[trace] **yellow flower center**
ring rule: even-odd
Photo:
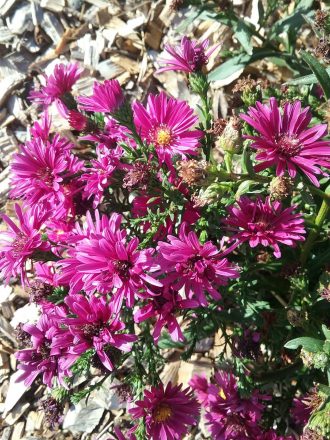
[[[164,404],[162,405],[160,405],[155,409],[154,414],[154,419],[158,422],[163,422],[170,418],[172,414],[172,410],[171,409],[168,405]]]
[[[221,398],[225,400],[227,399],[227,398],[225,394],[223,389],[221,388],[220,387],[219,393],[218,393]]]
[[[170,143],[171,139],[171,131],[167,128],[162,128],[157,131],[156,139],[158,144],[164,146],[168,145]]]

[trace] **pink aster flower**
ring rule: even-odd
[[[193,392],[188,388],[182,390],[182,385],[174,386],[170,382],[165,388],[162,383],[157,387],[152,387],[150,391],[144,390],[144,399],[136,402],[136,407],[128,410],[134,419],[145,417],[146,426],[148,438],[154,440],[180,440],[187,432],[189,426],[196,425],[199,414],[199,406],[196,400],[193,396]]]
[[[304,220],[301,214],[294,214],[295,206],[283,209],[281,203],[277,201],[272,202],[268,196],[264,203],[261,198],[257,196],[256,200],[252,200],[247,197],[241,197],[237,203],[238,207],[233,205],[228,208],[229,215],[223,222],[229,226],[237,233],[231,238],[237,241],[237,245],[248,240],[250,247],[254,248],[259,245],[273,247],[275,257],[278,258],[282,255],[278,244],[284,244],[291,247],[295,246],[297,241],[303,241],[305,238]]]
[[[42,235],[40,231],[49,216],[49,212],[39,207],[22,208],[17,204],[15,204],[15,211],[17,216],[18,224],[16,224],[5,214],[1,215],[2,220],[6,223],[9,229],[6,231],[0,231],[0,274],[6,283],[9,283],[11,277],[21,276],[22,285],[27,281],[26,270],[26,264],[28,260],[32,258],[34,253],[38,251],[45,251],[49,250],[49,244],[42,240]]]
[[[79,96],[77,99],[81,109],[90,112],[111,113],[115,112],[122,105],[124,101],[124,96],[118,80],[107,80],[102,84],[95,81],[93,87],[93,93],[91,97],[83,96]]]
[[[66,347],[68,354],[73,357],[67,361],[66,367],[71,366],[73,360],[91,348],[94,348],[97,355],[104,366],[111,371],[114,369],[114,364],[120,351],[127,352],[131,350],[132,343],[138,339],[135,335],[123,333],[125,326],[113,312],[113,306],[107,302],[105,298],[99,298],[93,295],[89,299],[80,294],[68,295],[65,299],[65,303],[68,307],[68,316],[60,319],[62,326],[66,326],[69,333],[73,336],[73,341],[67,338],[63,339],[63,333],[53,339],[52,347]]]
[[[32,205],[44,203],[51,205],[54,210],[61,209],[65,204],[68,208],[74,192],[80,191],[78,188],[73,188],[74,186],[72,177],[81,170],[83,163],[71,153],[72,144],[57,134],[52,140],[44,140],[39,137],[33,139],[20,147],[20,153],[15,153],[12,160],[11,169],[12,175],[11,180],[12,188],[9,195],[14,198],[21,198]],[[69,183],[65,185],[65,179],[70,179]]]
[[[123,150],[120,146],[111,150],[104,146],[96,148],[97,159],[93,159],[90,161],[91,167],[85,169],[85,173],[81,174],[80,181],[84,183],[83,196],[88,199],[93,198],[93,208],[95,209],[101,202],[104,192],[110,185],[112,176],[115,170],[123,167],[120,162],[120,160],[123,155]]]
[[[106,293],[113,292],[113,300],[116,304],[116,312],[120,307],[124,297],[128,307],[133,307],[135,295],[139,296],[143,293],[150,290],[149,285],[162,286],[160,282],[148,274],[160,268],[153,260],[154,248],[138,250],[139,241],[136,237],[127,242],[125,231],[120,229],[122,218],[119,214],[112,214],[111,219],[97,219],[95,227],[90,225],[91,217],[87,218],[87,224],[82,231],[79,227],[69,240],[74,244],[67,252],[68,258],[61,260],[58,264],[61,268],[60,283],[65,282],[69,284],[71,293],[77,293],[82,290],[90,294],[95,292]],[[98,229],[100,224],[105,226],[102,230]],[[83,238],[84,232],[88,235]]]
[[[54,377],[57,377],[61,385],[65,386],[63,379],[71,375],[69,370],[62,365],[66,355],[64,347],[52,347],[52,342],[56,335],[65,332],[58,327],[56,319],[47,315],[42,315],[36,325],[26,324],[22,327],[24,331],[31,335],[32,347],[17,352],[16,357],[20,362],[18,369],[24,371],[18,381],[24,381],[26,386],[30,386],[39,374],[43,374],[43,383],[51,388]],[[69,334],[69,339],[68,343],[72,342],[73,338]]]
[[[256,108],[250,107],[247,115],[241,115],[241,118],[253,127],[260,135],[246,137],[253,140],[252,147],[258,150],[255,160],[262,162],[254,168],[257,172],[276,165],[276,176],[282,176],[287,170],[291,178],[295,178],[298,170],[305,174],[314,185],[319,186],[318,180],[315,175],[322,174],[320,167],[330,168],[330,141],[321,139],[327,134],[327,124],[318,124],[312,127],[307,128],[312,118],[309,107],[302,109],[300,100],[292,103],[286,103],[281,113],[275,98],[270,98],[270,102],[269,106],[256,102]]]
[[[51,119],[49,116],[47,111],[45,111],[42,115],[40,121],[35,121],[30,129],[30,133],[33,138],[38,138],[42,140],[43,141],[47,141],[49,137],[50,133],[51,123]]]
[[[207,305],[207,301],[204,292],[208,292],[216,301],[222,297],[216,288],[227,284],[229,278],[237,278],[239,275],[237,269],[226,258],[222,258],[220,251],[211,241],[201,244],[196,234],[192,231],[188,231],[187,223],[183,223],[180,227],[178,238],[171,235],[167,236],[170,243],[160,242],[158,245],[159,251],[164,260],[163,268],[167,269],[168,274],[166,279],[166,283],[174,283],[173,287],[179,290],[183,287],[187,298],[196,298],[200,305]]]
[[[206,410],[205,416],[208,423],[207,424],[214,440],[248,440],[257,437],[260,433],[259,421],[261,419],[264,408],[263,400],[269,400],[269,396],[260,395],[256,389],[249,398],[241,398],[238,391],[237,381],[235,377],[230,373],[219,371],[218,370],[210,383],[203,377],[196,376],[190,381],[190,385],[195,389],[198,399]]]
[[[102,148],[106,147],[112,149],[118,146],[118,142],[124,142],[134,149],[136,145],[134,140],[130,136],[130,130],[123,126],[118,123],[115,119],[110,116],[104,118],[105,125],[103,130],[98,129],[94,130],[90,133],[80,138],[83,140],[88,140],[96,143]]]
[[[268,431],[260,433],[256,439],[257,440],[294,440],[296,439],[292,436],[285,436],[277,435],[277,433],[273,430],[269,430],[271,431]]]
[[[208,49],[209,44],[209,40],[205,39],[202,43],[184,36],[181,41],[180,46],[172,46],[168,44],[165,45],[165,56],[158,59],[159,64],[162,66],[156,73],[172,70],[177,71],[182,71],[188,73],[192,73],[201,71],[207,63],[210,56],[215,50],[219,48],[219,45],[216,45],[212,48]]]
[[[196,125],[198,118],[185,101],[180,101],[173,98],[167,98],[166,94],[163,92],[158,95],[149,95],[146,109],[141,103],[137,102],[133,103],[134,121],[138,134],[145,140],[154,145],[161,163],[165,163],[172,169],[171,158],[176,154],[180,156],[185,159],[187,154],[194,155],[198,154],[199,141],[203,134],[201,130],[190,130]]]
[[[45,85],[40,88],[40,90],[35,90],[30,93],[29,98],[46,107],[55,102],[58,109],[62,116],[66,117],[68,110],[62,100],[65,95],[71,91],[73,86],[79,78],[82,73],[77,64],[57,64],[52,75],[48,76],[44,74]]]
[[[307,425],[308,422],[314,410],[320,406],[322,402],[322,398],[319,397],[316,387],[310,391],[311,392],[293,399],[293,405],[291,409],[290,414],[294,422],[297,427],[301,427]]]
[[[200,304],[196,301],[183,299],[179,293],[171,287],[167,286],[161,289],[153,289],[155,292],[155,296],[149,300],[148,304],[134,312],[134,319],[136,323],[140,323],[152,317],[156,317],[156,322],[153,333],[154,342],[157,344],[163,327],[167,328],[173,341],[183,341],[185,340],[179,324],[176,318],[175,313],[181,310],[197,308]]]

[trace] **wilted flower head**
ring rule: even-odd
[[[215,300],[219,300],[221,297],[216,287],[227,284],[229,278],[238,278],[238,273],[237,268],[230,264],[226,258],[222,258],[220,251],[211,241],[201,244],[195,232],[189,231],[187,223],[183,223],[180,228],[178,237],[170,235],[167,238],[170,243],[163,242],[159,242],[159,251],[164,260],[162,267],[168,272],[167,278],[164,282],[171,284],[178,290],[183,287],[187,298],[195,298],[202,305],[207,305],[207,301],[204,292],[208,292]]]
[[[203,132],[199,130],[189,130],[196,125],[198,118],[185,101],[180,101],[173,98],[167,98],[166,94],[162,92],[158,95],[149,95],[146,109],[141,103],[137,102],[133,103],[134,117],[134,121],[138,134],[145,140],[154,145],[161,163],[165,162],[171,168],[171,158],[176,154],[180,155],[184,159],[187,154],[196,155],[199,144],[199,140],[203,136]]]
[[[165,44],[165,56],[158,58],[158,62],[162,67],[155,73],[160,73],[168,70],[181,71],[188,73],[201,72],[206,65],[210,56],[215,50],[219,48],[219,45],[216,45],[212,48],[208,49],[209,44],[209,40],[207,39],[200,43],[185,36],[181,39],[181,44],[177,46],[172,46],[168,44]]]
[[[282,200],[290,196],[292,193],[294,187],[294,183],[293,180],[289,177],[283,176],[280,176],[273,178],[270,184],[269,189],[269,193],[272,200]]]
[[[0,274],[6,283],[9,283],[11,277],[20,276],[23,284],[27,281],[26,272],[26,261],[33,256],[34,252],[39,251],[44,251],[49,250],[49,244],[43,241],[40,230],[49,216],[50,212],[38,207],[24,207],[23,209],[16,203],[15,210],[17,216],[18,224],[16,224],[5,214],[1,215],[2,220],[7,224],[9,229],[6,231],[0,231]]]
[[[205,181],[207,174],[207,161],[198,161],[194,159],[189,160],[180,161],[178,168],[179,172],[178,174],[187,185],[200,185]]]
[[[93,93],[91,97],[83,96],[79,96],[77,99],[81,109],[90,112],[111,113],[115,112],[122,104],[124,101],[124,96],[118,80],[106,80],[102,84],[95,81],[93,87]]]
[[[283,209],[281,203],[277,201],[271,202],[268,196],[264,203],[260,196],[253,200],[246,197],[241,197],[237,203],[238,206],[233,205],[228,208],[229,215],[223,222],[230,226],[236,233],[232,238],[237,240],[238,244],[248,241],[250,246],[253,248],[259,245],[273,247],[275,257],[278,258],[282,255],[278,244],[284,244],[290,246],[295,246],[297,241],[304,241],[305,230],[303,226],[304,221],[301,214],[292,214],[296,206]]]
[[[145,417],[146,426],[148,438],[154,440],[181,440],[183,436],[187,433],[189,427],[196,424],[199,414],[199,406],[190,388],[182,389],[182,385],[174,386],[170,382],[165,388],[162,383],[157,387],[152,387],[150,391],[144,390],[144,399],[136,402],[136,407],[128,410],[134,419]]]
[[[82,73],[77,64],[57,64],[52,75],[48,76],[44,75],[46,84],[38,90],[32,91],[29,96],[31,100],[33,100],[42,105],[47,106],[55,102],[60,113],[65,117],[67,113],[67,109],[65,105],[62,101],[63,97],[69,92],[71,92],[73,86],[79,78]]]
[[[41,401],[40,403],[40,407],[41,407],[45,415],[45,419],[47,424],[52,428],[56,427],[61,422],[63,418],[63,414],[64,408],[63,404],[59,401],[50,396]]]
[[[247,115],[242,114],[240,117],[253,127],[260,135],[246,137],[253,140],[252,147],[258,150],[255,160],[262,162],[254,168],[258,172],[272,166],[276,166],[276,176],[283,176],[286,170],[291,178],[295,178],[298,170],[305,174],[314,185],[320,186],[316,176],[322,173],[320,166],[330,168],[330,141],[321,139],[327,132],[327,124],[318,124],[312,127],[307,128],[312,118],[309,107],[302,109],[300,101],[285,104],[282,115],[275,98],[270,98],[270,102],[269,106],[256,102],[256,108],[250,107]]]
[[[153,175],[152,174],[152,168],[149,163],[139,162],[135,162],[129,167],[125,176],[123,180],[123,187],[131,190],[135,187],[139,188],[140,191],[145,191],[152,182]]]

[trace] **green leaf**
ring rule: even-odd
[[[251,30],[247,24],[242,20],[238,20],[236,28],[234,35],[241,44],[244,49],[247,53],[248,55],[252,55],[253,51],[253,47],[251,42],[252,34]]]
[[[253,48],[253,51],[251,55],[247,54],[241,54],[233,57],[222,64],[212,71],[208,76],[208,81],[224,80],[238,71],[245,68],[248,65],[256,61],[266,58],[274,57],[277,58],[287,58],[290,54],[285,54],[278,51],[266,49],[258,48]]]
[[[251,150],[249,149],[249,145],[246,145],[243,150],[241,165],[242,165],[242,169],[244,173],[248,173],[251,177],[255,175],[255,173],[253,165],[251,158],[251,154],[252,154]]]
[[[329,329],[324,325],[322,325],[322,331],[326,339],[330,341],[330,329]]]
[[[248,192],[249,192],[251,186],[252,186],[256,183],[252,180],[244,180],[239,186],[236,192],[235,197],[236,198],[238,198]]]
[[[287,33],[291,30],[297,30],[305,23],[305,19],[304,15],[308,17],[314,13],[310,11],[312,3],[313,5],[313,0],[302,0],[295,9],[295,11],[290,15],[282,19],[275,22],[270,31],[269,35],[269,39],[275,38],[282,33]]]
[[[318,384],[318,387],[319,391],[320,391],[328,396],[330,396],[330,387],[322,384]]]
[[[184,348],[186,344],[185,344],[181,342],[177,342],[173,341],[169,335],[170,334],[165,333],[163,334],[162,334],[158,343],[158,347],[161,349],[176,348],[176,349],[180,348]]]
[[[329,342],[328,340],[324,342],[323,350],[329,357],[330,353],[330,340]]]
[[[304,51],[301,54],[302,59],[306,62],[314,73],[320,84],[322,88],[327,99],[330,99],[330,78],[325,68],[320,64],[318,60],[310,54]]]
[[[308,74],[310,75],[305,75],[301,77],[287,81],[285,84],[288,85],[309,85],[317,83],[318,81],[317,77],[313,74]],[[330,67],[326,69],[326,71],[330,76]]]
[[[299,337],[301,338],[296,338],[289,341],[284,345],[285,348],[290,349],[296,349],[300,346],[301,346],[308,351],[314,353],[318,353],[316,352],[322,351],[324,343],[324,342],[325,341],[310,337]]]

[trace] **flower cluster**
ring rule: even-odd
[[[239,393],[236,378],[231,372],[217,371],[210,383],[205,377],[199,376],[195,376],[191,379],[190,384],[195,391],[199,402],[205,409],[205,416],[209,430],[214,440],[247,440],[252,439],[293,440],[293,436],[285,437],[279,436],[272,430],[265,432],[261,428],[260,424],[263,413],[265,409],[265,405],[271,398],[266,395],[262,395],[255,389],[249,398],[242,398]]]
[[[119,381],[110,389],[128,397],[132,428],[127,432],[116,426],[115,435],[120,439],[180,440],[200,422],[200,407],[213,440],[291,440],[293,428],[302,433],[304,425],[318,419],[317,397],[312,412],[296,399],[314,380],[303,368],[318,369],[320,378],[330,369],[329,328],[317,324],[318,314],[327,316],[328,304],[323,292],[329,291],[329,269],[324,269],[328,254],[323,227],[329,207],[329,196],[324,187],[330,166],[330,143],[326,138],[327,125],[311,118],[320,115],[296,99],[280,107],[280,100],[267,94],[249,108],[243,106],[236,116],[213,122],[206,65],[217,45],[209,49],[209,40],[200,42],[184,37],[179,46],[164,45],[167,56],[160,59],[160,72],[177,69],[186,75],[192,93],[199,95],[199,114],[186,102],[161,92],[147,95],[145,104],[136,99],[131,102],[117,80],[95,81],[91,96],[75,96],[72,87],[84,71],[76,64],[58,64],[39,89],[31,92],[30,99],[43,107],[41,118],[32,125],[27,141],[12,158],[10,168],[11,196],[15,209],[1,214],[0,249],[0,275],[5,284],[20,281],[40,313],[36,322],[21,324],[17,331],[20,347],[16,355],[21,379],[30,387],[38,376],[52,392],[43,405],[46,411],[55,409],[49,424],[56,424],[68,395],[75,404],[108,379]],[[194,376],[189,387],[161,380],[162,368],[165,362],[178,361],[180,354],[187,362],[200,360],[219,369],[209,382],[204,376]],[[47,108],[54,103],[73,130],[70,140],[55,132]],[[297,349],[302,345],[305,368],[296,354],[286,349]],[[75,385],[80,374],[87,378],[83,388]],[[314,337],[304,337],[305,329]],[[257,389],[268,389],[263,395]]]

